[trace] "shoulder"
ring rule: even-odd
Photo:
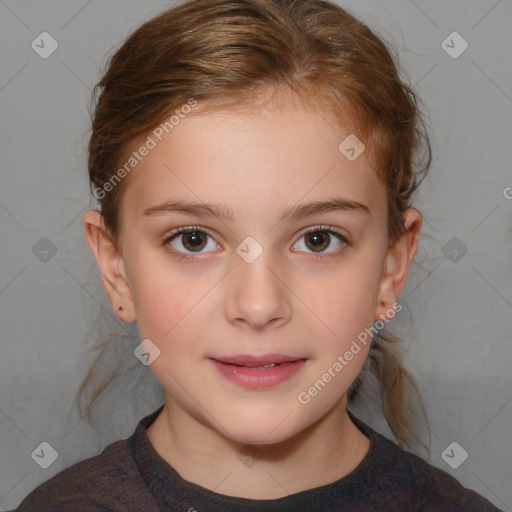
[[[501,512],[491,502],[474,491],[464,487],[458,480],[445,471],[432,465],[420,457],[402,449],[382,436],[382,442],[388,445],[387,450],[393,463],[393,475],[407,483],[407,491],[416,498],[418,505],[418,512]]]
[[[137,504],[133,502],[133,495],[137,493],[143,494],[144,486],[135,462],[131,455],[130,444],[130,438],[114,442],[104,448],[100,454],[81,461],[65,469],[37,487],[25,498],[14,512],[63,512],[79,510],[85,512],[112,510],[126,510]],[[141,506],[138,510],[149,510]]]
[[[373,487],[378,495],[384,498],[385,503],[401,503],[409,510],[415,510],[419,512],[499,512],[501,511],[485,498],[474,491],[466,488],[455,478],[445,471],[429,463],[422,458],[401,448],[351,414],[350,415],[354,422],[371,441],[371,446],[369,454],[373,460],[369,465],[374,474],[372,478]]]

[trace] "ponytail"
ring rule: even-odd
[[[385,418],[401,449],[419,442],[429,452],[429,445],[425,444],[417,432],[417,423],[420,422],[429,430],[428,420],[420,393],[412,375],[402,364],[402,355],[390,345],[402,341],[389,333],[384,334],[380,332],[374,336],[368,357],[369,371],[375,376],[380,388],[380,397]],[[364,378],[361,373],[354,382],[348,394],[348,401],[355,402],[359,397]],[[414,411],[416,404],[420,407],[425,423],[421,421]]]

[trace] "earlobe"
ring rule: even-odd
[[[394,254],[392,254],[388,251],[385,261],[379,287],[379,291],[376,300],[375,320],[386,320],[386,312],[396,301],[397,297],[395,293],[395,275],[393,271],[395,268],[395,263],[393,259]]]
[[[405,286],[411,265],[417,251],[422,222],[422,216],[420,212],[413,208],[409,208],[403,213],[404,223],[404,234],[392,245],[388,249],[383,267],[376,304],[375,319],[385,319],[387,311],[393,307]]]
[[[99,211],[95,210],[89,210],[84,217],[83,222],[86,240],[95,258],[101,273],[103,285],[111,301],[114,311],[119,318],[126,322],[133,322],[136,318],[134,311],[130,287],[126,274],[121,250],[113,242],[108,235],[105,225],[103,217]],[[120,308],[121,304],[125,307]]]

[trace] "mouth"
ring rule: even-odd
[[[262,356],[242,355],[210,358],[225,364],[231,364],[236,366],[253,368],[258,367],[269,367],[283,364],[284,363],[305,359],[306,358],[288,356],[279,354],[270,354]]]
[[[247,388],[256,389],[261,389],[275,386],[290,378],[303,368],[307,359],[298,357],[288,356],[277,354],[271,354],[263,356],[239,355],[238,356],[209,358],[212,363],[220,372],[223,376],[232,382]]]

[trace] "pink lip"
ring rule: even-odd
[[[287,356],[279,354],[270,354],[262,356],[242,355],[211,358],[223,363],[232,364],[249,367],[262,366],[275,363],[280,363],[299,360],[304,358]]]
[[[225,377],[229,380],[244,387],[252,389],[260,389],[272,387],[290,378],[300,370],[304,365],[307,359],[274,354],[270,354],[265,356],[259,356],[241,355],[230,357],[209,358],[211,362],[221,373]],[[277,364],[278,366],[266,368],[256,368],[266,366],[271,364]]]

